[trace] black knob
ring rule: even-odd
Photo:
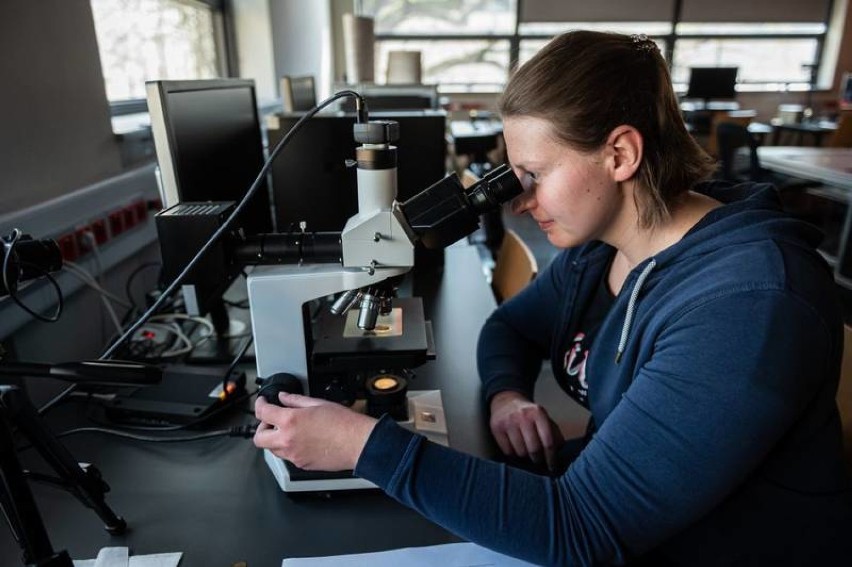
[[[364,144],[386,144],[396,142],[399,138],[399,126],[398,122],[392,121],[372,121],[365,123],[356,123],[353,128],[354,138],[356,142]]]
[[[301,381],[294,375],[287,373],[277,373],[264,380],[258,395],[263,397],[267,402],[281,406],[278,396],[280,392],[299,394],[303,394],[303,389]]]

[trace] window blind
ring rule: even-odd
[[[752,23],[759,22],[788,22],[809,23],[826,21],[829,0],[711,0],[683,0],[680,22],[691,22],[737,23],[742,22]]]
[[[648,22],[671,21],[674,8],[674,0],[644,0],[640,2],[633,0],[563,0],[559,1],[545,0],[522,0],[520,16],[522,22]]]
[[[640,2],[633,0],[564,0],[556,2],[549,0],[522,0],[520,16],[522,22],[633,22],[672,21],[675,0],[644,0]],[[805,23],[826,21],[829,0],[682,0],[682,9],[680,21],[691,22],[737,23],[742,22],[796,22]]]

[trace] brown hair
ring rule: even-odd
[[[670,216],[670,206],[677,197],[711,174],[713,170],[712,160],[687,132],[671,82],[667,66],[655,43],[646,37],[586,31],[572,31],[556,37],[513,74],[499,102],[500,113],[504,116],[530,116],[548,120],[560,140],[578,151],[590,152],[601,148],[614,128],[625,123],[639,130],[644,142],[642,161],[636,174],[640,187],[634,194],[639,212],[639,225],[646,228],[657,226]]]

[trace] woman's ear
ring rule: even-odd
[[[607,146],[611,151],[614,180],[620,182],[627,181],[634,177],[641,163],[643,155],[643,138],[637,129],[628,125],[620,125],[611,132],[607,141]]]

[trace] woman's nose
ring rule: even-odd
[[[510,211],[514,214],[519,215],[527,212],[534,207],[534,194],[530,191],[525,191],[510,201]]]

